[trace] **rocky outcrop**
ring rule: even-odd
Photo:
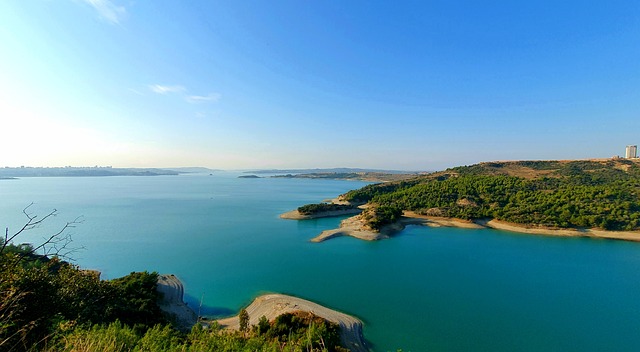
[[[190,330],[192,326],[197,323],[198,317],[196,313],[183,301],[184,297],[184,287],[181,281],[173,274],[158,276],[157,291],[163,296],[159,304],[160,309],[168,315],[175,323],[178,328],[182,330]]]

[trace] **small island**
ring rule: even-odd
[[[553,161],[523,161],[489,162],[468,166],[457,167],[400,181],[374,184],[344,194],[339,197],[341,203],[362,211],[358,215],[343,220],[339,228],[325,231],[311,241],[318,242],[345,235],[367,240],[387,239],[408,225],[447,226],[474,228],[491,228],[523,233],[550,235],[595,237],[633,241],[640,241],[640,198],[637,191],[640,187],[640,168],[638,159],[602,159]],[[322,216],[331,216],[330,212],[319,211]],[[313,208],[319,205],[301,206]]]

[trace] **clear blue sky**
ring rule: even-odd
[[[640,144],[640,1],[620,1],[300,1],[1,0],[0,7],[0,166],[108,165],[141,167],[200,166],[229,169],[250,168],[350,167],[427,170],[491,160],[600,158],[623,154],[626,144]]]

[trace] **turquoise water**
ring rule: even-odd
[[[361,186],[365,183],[346,181],[279,179],[238,179],[234,173],[217,173],[212,176],[73,178],[37,178],[0,181],[0,224],[15,229],[23,223],[22,207],[34,201],[33,211],[40,214],[57,207],[60,215],[23,237],[23,242],[35,241],[81,214],[85,221],[73,230],[74,246],[86,247],[74,255],[79,265],[101,270],[106,279],[141,270],[175,273],[184,281],[189,301],[196,307],[203,297],[203,313],[216,316],[232,314],[263,292],[280,292],[300,296],[359,317],[365,322],[365,335],[376,351],[513,351],[638,351],[640,342],[640,244],[615,241],[523,235],[489,230],[410,227],[391,240],[368,242],[342,237],[318,244],[307,241],[323,230],[338,226],[340,218],[301,221],[279,220],[278,215],[302,204],[319,201]]]

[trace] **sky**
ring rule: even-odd
[[[159,167],[200,166],[221,169],[348,167],[405,170],[436,170],[483,161],[604,158],[624,154],[625,145],[640,144],[640,1],[610,1],[520,1],[386,1],[330,0],[314,1],[27,0],[1,0],[0,5],[0,166],[70,166]]]

